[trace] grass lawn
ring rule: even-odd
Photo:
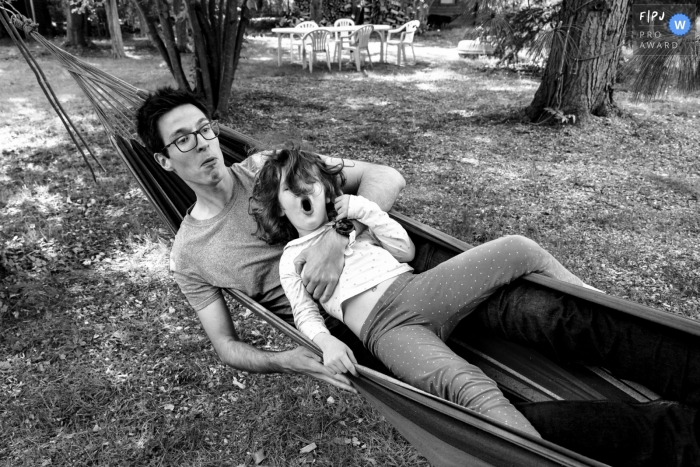
[[[421,466],[428,463],[362,399],[304,377],[239,373],[220,364],[196,318],[167,271],[171,237],[112,150],[91,108],[67,73],[44,52],[38,59],[65,107],[91,143],[106,170],[95,184],[22,58],[8,41],[0,44],[0,301],[0,466],[162,465],[217,466],[261,465]],[[456,38],[434,35],[418,39],[416,66],[377,64],[368,71],[301,71],[299,64],[276,65],[276,38],[250,37],[237,73],[228,125],[267,141],[301,139],[320,152],[390,165],[401,171],[408,184],[395,209],[475,245],[514,232],[534,238],[583,279],[606,292],[696,320],[700,314],[700,130],[700,96],[667,95],[665,99],[635,104],[623,92],[616,95],[624,117],[596,119],[587,127],[539,127],[523,121],[522,112],[538,87],[537,77],[493,69],[489,60],[459,60],[454,49]],[[140,42],[129,42],[130,58],[117,61],[95,52],[85,60],[142,88],[152,89],[173,82],[161,60]],[[269,350],[289,348],[290,342],[240,307],[231,307],[238,330],[247,341]],[[310,453],[299,454],[311,442],[317,446]]]

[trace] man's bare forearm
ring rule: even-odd
[[[345,376],[332,372],[321,363],[321,359],[310,350],[300,346],[293,349],[279,352],[269,352],[258,349],[236,339],[232,339],[219,346],[217,352],[222,362],[235,369],[256,373],[289,373],[304,374],[329,383],[344,390],[357,393],[350,382]]]
[[[373,165],[371,170],[365,170],[359,181],[359,185],[356,193],[376,203],[380,208],[386,212],[390,210],[405,186],[405,181],[402,175],[394,169],[386,166],[378,165]]]
[[[197,312],[204,329],[221,361],[231,367],[244,371],[266,373],[288,371],[288,364],[284,353],[276,352],[267,352],[256,348],[240,340],[231,319],[228,308],[224,300],[220,297],[202,309]]]
[[[280,373],[289,371],[289,368],[284,365],[284,352],[272,352],[259,349],[239,340],[230,339],[226,342],[217,350],[220,360],[225,364],[237,370],[255,373]]]

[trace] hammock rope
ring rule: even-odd
[[[5,2],[0,2],[0,21],[3,25],[27,62],[30,68],[35,75],[39,85],[67,131],[91,173],[93,180],[97,181],[95,173],[88,159],[88,153],[94,162],[105,172],[107,171],[97,158],[61,104],[41,68],[36,61],[17,31],[16,27],[20,27],[24,32],[32,37],[38,36],[47,41],[36,32],[38,25],[20,14],[10,5]]]

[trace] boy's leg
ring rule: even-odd
[[[498,290],[464,321],[463,326],[481,325],[507,340],[528,346],[560,361],[602,366],[610,370],[615,376],[640,383],[667,399],[674,400],[700,408],[700,346],[684,334],[544,287],[522,281],[518,281]]]
[[[405,325],[384,332],[374,343],[373,348],[375,354],[397,378],[422,390],[463,406],[510,426],[539,437],[538,433],[521,413],[509,402],[498,388],[495,382],[489,378],[477,367],[471,364],[456,354],[430,329],[421,325]]]

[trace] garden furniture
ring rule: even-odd
[[[334,60],[336,60],[339,55],[339,51],[341,43],[345,41],[346,42],[348,41],[352,31],[336,31],[335,34]],[[334,22],[334,27],[355,26],[355,22],[351,19],[347,18],[342,18],[344,19],[339,19]]]
[[[416,60],[415,53],[413,46],[413,41],[416,31],[420,25],[420,21],[416,20],[413,20],[396,29],[388,31],[386,43],[388,52],[388,46],[392,45],[397,46],[397,65],[401,67],[401,58],[403,55],[404,62],[407,62],[405,49],[409,44],[412,51],[415,65]],[[399,39],[391,39],[391,34],[401,33]]]
[[[282,66],[282,36],[287,35],[291,38],[296,35],[301,36],[308,32],[308,29],[299,29],[296,27],[281,27],[279,28],[274,28],[270,31],[277,35],[278,42],[277,57],[278,66]],[[388,25],[371,25],[374,27],[373,32],[379,36],[380,40],[380,60],[381,62],[385,61],[384,47],[386,38],[385,33],[393,28]],[[353,32],[367,25],[355,25],[353,26],[331,26],[323,28],[335,33],[338,32]]]
[[[339,63],[339,70],[342,70],[342,54],[345,49],[350,52],[351,59],[354,58],[357,67],[357,71],[361,71],[361,51],[365,50],[371,66],[372,64],[371,57],[368,46],[369,44],[369,37],[374,28],[372,25],[366,25],[352,33],[349,37],[349,44],[346,46],[341,42],[339,50],[338,65]]]
[[[332,33],[328,30],[324,28],[320,28],[316,29],[313,29],[302,37],[302,70],[306,65],[306,55],[308,50],[310,55],[309,62],[309,70],[311,74],[313,70],[313,64],[316,59],[316,55],[320,53],[325,53],[328,68],[331,72],[330,47],[330,38]],[[311,46],[311,49],[307,49],[306,44],[307,38]]]
[[[303,46],[303,42],[302,38],[305,31],[298,34],[294,34],[290,35],[290,56],[293,61],[293,50],[296,46],[299,53],[300,62],[302,59],[301,53],[301,49]],[[293,29],[304,30],[316,28],[319,26],[313,21],[307,21],[297,24]]]

